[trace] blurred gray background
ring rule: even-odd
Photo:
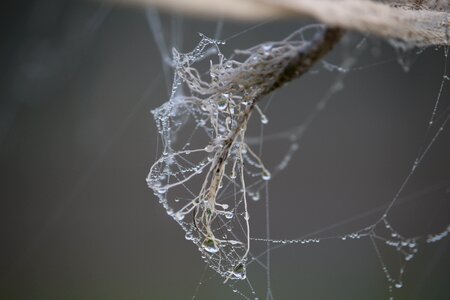
[[[165,212],[146,185],[145,178],[156,155],[157,134],[150,110],[168,100],[160,56],[144,10],[138,7],[110,6],[91,1],[36,0],[32,1],[13,1],[1,4],[0,92],[0,299],[192,299],[241,299],[212,272],[206,269],[195,247],[184,239],[184,233]],[[323,236],[345,233],[373,223],[391,200],[409,171],[419,150],[427,145],[426,128],[441,82],[445,60],[443,48],[430,48],[420,53],[415,50],[398,53],[386,42],[352,33],[347,47],[339,47],[326,60],[338,65],[362,43],[366,46],[353,71],[346,73],[344,90],[334,95],[329,104],[308,129],[289,167],[270,182],[271,237],[293,239],[345,220],[356,219],[324,232]],[[272,291],[276,299],[388,299],[387,284],[370,239],[355,241],[323,241],[319,244],[286,246],[272,252]],[[450,222],[450,129],[448,125],[429,152],[388,219],[406,237],[442,231]],[[276,93],[268,110],[269,124],[263,129],[266,134],[276,133],[302,123],[340,73],[318,66],[315,71]],[[447,239],[432,245],[421,245],[419,253],[406,267],[403,289],[393,291],[396,299],[450,299],[450,243]],[[181,50],[188,51],[200,40],[197,31],[214,37],[219,20],[204,21],[162,14],[162,27],[170,45],[170,37],[178,34]],[[245,48],[264,41],[281,39],[304,24],[296,22],[271,22],[229,40],[224,50],[228,56],[234,48]],[[265,296],[265,271],[249,266],[249,276],[260,298]],[[288,144],[266,142],[262,158],[270,162],[284,153]],[[239,24],[225,21],[221,38],[229,37],[256,24]],[[448,114],[450,82],[446,81],[440,101],[438,116]],[[264,226],[264,203],[255,203],[255,233]],[[399,59],[410,66],[410,72],[403,71]],[[396,265],[387,259],[388,265],[397,273]],[[259,125],[255,123],[254,133],[259,133]]]

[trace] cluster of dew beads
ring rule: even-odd
[[[261,44],[246,50],[235,51],[234,57],[242,57],[241,61],[225,58],[219,48],[220,42],[201,35],[201,40],[194,50],[188,53],[180,53],[174,49],[173,56],[175,71],[172,93],[170,100],[152,111],[161,138],[163,151],[162,156],[152,165],[146,181],[167,212],[186,232],[186,239],[193,242],[199,249],[203,258],[208,265],[226,279],[245,279],[247,257],[250,247],[250,215],[247,204],[247,198],[258,200],[260,190],[271,176],[261,160],[244,140],[247,124],[252,112],[257,111],[263,125],[268,122],[256,103],[274,83],[277,77],[288,64],[290,60],[307,47],[309,42],[298,38],[302,34],[294,34],[281,41]]]
[[[406,238],[393,228],[391,224],[384,218],[382,218],[379,223],[378,230],[376,224],[372,225],[370,231],[366,233],[372,240],[381,264],[382,270],[389,284],[389,292],[391,295],[390,299],[393,299],[392,292],[393,294],[393,287],[398,289],[403,287],[403,276],[407,263],[412,260],[419,250],[419,243],[418,245],[419,238]],[[400,259],[398,272],[396,272],[386,264],[383,258],[383,252],[380,246],[382,245],[395,250]]]

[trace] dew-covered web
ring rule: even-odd
[[[270,181],[277,176],[283,176],[283,170],[288,167],[306,131],[326,107],[333,96],[344,88],[344,81],[349,73],[382,65],[393,60],[381,61],[363,66],[357,65],[358,57],[366,51],[367,37],[360,38],[349,47],[349,53],[338,66],[323,59],[312,72],[331,72],[337,75],[312,110],[298,125],[278,133],[264,134],[264,127],[269,126],[266,111],[271,109],[273,94],[260,102],[261,97],[284,68],[292,56],[308,47],[314,35],[324,30],[323,25],[308,25],[275,42],[264,42],[244,50],[235,50],[233,54],[227,56],[222,53],[222,44],[240,34],[247,34],[251,28],[223,40],[219,39],[223,22],[219,22],[212,38],[200,33],[198,45],[191,52],[183,53],[174,47],[170,56],[157,12],[148,11],[149,24],[159,48],[167,81],[173,76],[168,101],[152,111],[159,134],[159,145],[162,149],[147,177],[147,183],[169,215],[184,230],[186,240],[195,244],[208,268],[213,270],[239,297],[246,299],[276,299],[272,290],[271,265],[271,251],[284,246],[316,244],[328,240],[348,241],[358,239],[368,239],[371,243],[385,277],[390,298],[394,300],[395,288],[401,288],[407,264],[415,257],[422,246],[440,241],[450,233],[450,225],[438,231],[416,236],[404,236],[392,223],[390,213],[400,200],[406,187],[435,143],[444,133],[450,118],[450,107],[441,106],[442,93],[448,85],[448,48],[436,48],[444,57],[442,78],[437,95],[430,96],[434,101],[424,140],[412,165],[395,194],[384,205],[366,213],[332,225],[297,239],[285,239],[273,238],[270,233]],[[343,234],[324,236],[323,233],[368,214],[375,214],[379,216],[375,221],[356,230]],[[283,145],[279,157],[273,158],[270,167],[263,160],[263,150],[266,143],[278,144],[281,140]],[[247,276],[247,269],[254,266],[266,275],[264,292],[253,287],[251,276]],[[258,207],[265,208],[265,230],[252,226],[252,211]],[[384,256],[390,251],[394,251],[398,259],[394,265]],[[260,123],[259,134],[249,134],[250,126],[258,126],[256,120]],[[180,42],[180,32],[176,31],[178,36],[172,40],[172,46]],[[418,54],[422,49],[407,49]],[[400,63],[406,64],[405,59],[399,59]],[[180,26],[174,21],[172,28]],[[195,299],[200,286],[196,286]]]

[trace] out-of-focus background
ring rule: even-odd
[[[200,40],[197,31],[214,37],[222,24],[220,38],[227,39],[224,54],[270,40],[279,40],[306,23],[296,22],[272,22],[244,32],[255,24],[213,20],[205,21],[147,11],[140,7],[111,6],[93,1],[36,0],[3,2],[1,12],[0,75],[0,299],[192,299],[240,299],[215,273],[205,267],[197,249],[184,238],[184,233],[166,213],[146,185],[145,177],[157,154],[157,133],[150,110],[167,101],[167,86],[160,54],[147,18],[160,16],[161,32],[170,47],[175,45],[187,52]],[[337,65],[365,45],[353,70],[345,74],[344,89],[333,96],[328,105],[308,128],[289,167],[270,182],[270,221],[272,238],[294,239],[345,220],[349,221],[324,234],[342,234],[373,223],[392,199],[410,170],[418,151],[429,144],[426,134],[427,125],[438,95],[446,62],[443,48],[397,51],[385,41],[352,33],[347,46],[336,49],[326,60]],[[272,252],[271,289],[275,299],[389,299],[386,280],[370,239],[354,241],[323,241],[318,244],[285,246]],[[442,231],[450,222],[450,130],[447,125],[430,149],[392,211],[389,220],[406,237]],[[270,122],[263,128],[266,134],[277,133],[302,123],[330,86],[343,73],[319,65],[313,73],[291,83],[273,97],[267,113]],[[446,239],[435,244],[420,246],[418,255],[406,266],[402,288],[394,290],[395,299],[448,299],[450,295],[450,242]],[[249,266],[248,275],[260,298],[264,300],[266,288],[265,270]],[[444,82],[437,113],[440,123],[448,115],[450,81]],[[263,159],[270,161],[287,149],[286,145],[269,141],[264,144]],[[394,273],[399,270],[388,249],[381,249]],[[255,226],[264,227],[264,211],[256,207]]]

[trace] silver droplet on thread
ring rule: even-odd
[[[262,179],[265,180],[269,180],[271,179],[271,175],[269,171],[265,170],[264,170],[262,174]]]
[[[267,124],[268,122],[268,117],[267,119],[266,115],[261,115],[261,123],[263,124]]]

